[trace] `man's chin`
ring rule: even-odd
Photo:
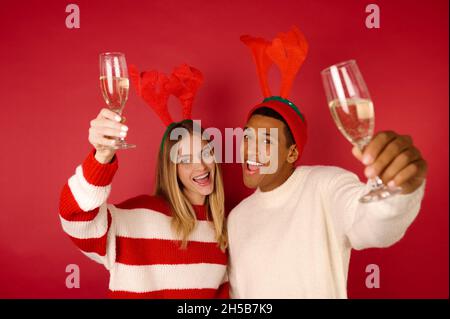
[[[256,178],[246,177],[244,175],[243,181],[245,186],[250,189],[256,189],[259,185],[259,180],[254,179]]]

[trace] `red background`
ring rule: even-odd
[[[89,123],[103,106],[98,80],[98,53],[106,51],[125,51],[129,63],[135,63],[142,69],[155,68],[169,73],[175,65],[187,62],[203,71],[206,79],[194,106],[194,116],[202,119],[203,125],[221,128],[241,126],[247,110],[261,98],[254,67],[247,48],[238,40],[243,33],[271,38],[279,31],[286,31],[295,23],[306,35],[310,44],[309,55],[294,85],[291,97],[308,117],[310,139],[303,157],[303,164],[337,165],[355,172],[362,178],[363,167],[351,154],[351,145],[338,133],[327,108],[319,73],[327,65],[352,58],[358,61],[375,103],[377,131],[391,129],[403,134],[410,134],[429,163],[428,183],[421,212],[402,241],[390,248],[353,252],[349,275],[349,298],[448,298],[448,107],[448,1],[375,1],[381,8],[381,29],[365,28],[365,8],[369,1],[275,1],[85,1],[73,1],[80,6],[81,28],[70,30],[65,25],[67,1],[10,1],[0,4],[0,41],[2,133],[0,224],[0,298],[99,298],[107,296],[108,274],[104,268],[83,256],[66,237],[59,224],[58,203],[61,187],[90,150],[87,138]],[[115,178],[110,202],[115,203],[138,194],[152,192],[156,155],[164,127],[132,90],[125,112],[130,130],[127,140],[138,145],[136,149],[119,152],[120,168]],[[249,193],[242,184],[239,164],[228,164],[224,166],[227,205],[230,209]],[[378,290],[365,288],[365,266],[371,263],[379,264],[381,274],[381,286]],[[65,285],[65,266],[74,263],[81,267],[80,289],[68,289]],[[277,73],[273,72],[271,82],[277,84]],[[174,102],[171,108],[176,115],[179,107]]]

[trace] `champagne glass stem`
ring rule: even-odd
[[[374,185],[374,187],[377,188],[382,187],[384,184],[380,177],[378,176],[376,176],[373,180],[372,178]]]
[[[384,184],[382,180],[379,176],[376,176],[376,177],[368,179],[368,185],[370,185],[371,189],[372,190],[384,187]],[[363,154],[363,152],[368,142],[363,143],[359,142],[361,143],[355,143],[361,154]]]
[[[379,176],[373,178],[369,178],[367,184],[371,190],[358,200],[363,203],[367,203],[377,201],[401,193],[401,188],[391,189],[387,187]],[[364,149],[368,142],[364,143],[357,143],[355,144],[359,149],[362,155]]]

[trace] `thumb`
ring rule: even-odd
[[[126,117],[124,116],[120,117],[122,118],[121,121],[121,123],[125,123],[126,121]]]
[[[355,145],[352,149],[352,153],[360,162],[362,159],[362,153],[358,147],[356,146]]]

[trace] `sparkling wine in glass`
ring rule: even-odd
[[[328,103],[333,119],[339,130],[349,142],[358,147],[362,152],[373,136],[374,128],[374,107],[368,90],[364,80],[355,60],[349,60],[326,68],[321,73],[323,83]],[[377,175],[373,180],[369,180],[370,191],[358,200],[361,202],[367,203],[384,199],[392,196],[401,192],[401,188],[393,189],[387,187]]]
[[[111,110],[120,115],[121,115],[128,97],[129,87],[129,83],[127,66],[124,53],[111,52],[109,53],[103,53],[99,55],[100,73],[100,85],[103,97],[106,103]],[[124,138],[115,138],[116,140],[115,148],[122,149],[134,148],[136,145],[127,143]]]

